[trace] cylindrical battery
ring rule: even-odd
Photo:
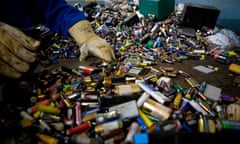
[[[234,63],[232,63],[233,64],[230,64],[228,69],[230,69],[228,70],[237,74],[240,74],[240,65],[238,65]]]
[[[119,120],[114,120],[112,121],[96,125],[94,129],[94,130],[96,133],[100,133],[109,131],[121,128],[123,128],[123,122]]]
[[[133,137],[134,135],[137,131],[139,127],[138,123],[137,122],[133,122],[131,125],[127,135],[125,139],[125,142],[128,143],[133,143]]]
[[[99,123],[103,123],[104,121],[116,118],[120,116],[120,113],[116,110],[114,110],[109,112],[103,113],[98,113],[96,118],[96,122]]]
[[[167,120],[169,117],[172,111],[172,110],[164,105],[161,104],[149,98],[150,99],[148,99],[143,103],[142,108],[143,111],[157,118],[162,121]]]
[[[66,134],[68,135],[72,135],[80,133],[86,130],[91,127],[91,126],[90,122],[85,122],[77,126],[67,129]]]
[[[215,56],[214,54],[214,58],[213,56],[214,60],[216,60],[218,62],[225,64],[230,64],[231,62],[230,58],[222,55],[216,54]]]
[[[133,94],[140,93],[141,91],[140,87],[136,84],[130,84],[126,85],[119,85],[115,86],[115,91],[114,89],[115,94],[119,95],[120,96],[128,96]]]

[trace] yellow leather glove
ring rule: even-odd
[[[23,73],[28,71],[30,66],[29,63],[34,62],[36,59],[36,55],[34,52],[36,49],[40,44],[40,42],[27,36],[23,32],[18,29],[7,24],[2,22],[0,22],[0,74],[12,78],[17,78],[21,77],[22,73]]]
[[[74,38],[79,45],[81,54],[79,58],[80,61],[84,61],[83,60],[90,55],[95,56],[105,61],[110,62],[114,60],[115,59],[115,55],[113,50],[111,46],[103,39],[97,35],[95,33],[89,21],[85,20],[81,20],[72,26],[69,30],[70,35]]]

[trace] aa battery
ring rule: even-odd
[[[140,127],[142,131],[147,131],[148,128],[143,120],[139,115],[136,119],[136,120]]]
[[[182,98],[182,93],[178,92],[175,98],[174,97],[173,106],[174,109],[179,109],[180,107],[181,102]]]
[[[54,137],[44,134],[38,133],[36,135],[39,140],[44,143],[49,144],[58,144],[59,142],[59,140]]]
[[[65,127],[64,128],[64,123],[62,122],[51,122],[50,124],[55,130],[59,131],[63,131]]]
[[[120,113],[116,110],[114,110],[109,112],[103,113],[98,113],[96,117],[96,123],[103,123],[105,121],[116,118],[120,116]]]
[[[94,72],[95,72],[100,69],[97,69],[97,67],[89,66],[79,66],[78,68],[85,74],[89,75],[93,73]]]
[[[151,34],[152,32],[153,34],[158,32],[160,30],[159,27],[160,29],[160,24],[158,23],[156,23],[151,30]]]
[[[83,92],[82,94],[81,92],[81,100],[84,101],[89,101],[87,102],[92,101],[98,101],[98,95],[87,93]]]
[[[47,131],[50,132],[51,130],[51,128],[48,123],[41,119],[39,119],[39,123],[40,127],[43,131]]]
[[[90,128],[91,126],[90,122],[83,122],[83,123],[77,126],[67,129],[66,132],[67,135],[72,135],[76,134],[81,133]]]
[[[86,114],[82,119],[83,122],[91,121],[96,119],[97,115],[97,112],[91,112],[93,113]]]
[[[28,120],[33,121],[34,119],[31,115],[24,111],[21,111],[20,114],[21,115],[23,119],[27,119]]]
[[[209,133],[215,133],[216,131],[216,126],[213,120],[208,118],[208,117],[204,115],[200,115],[198,121],[198,128],[199,132],[204,133],[202,132]]]
[[[162,104],[166,103],[164,102],[169,102],[170,100],[169,98],[164,95],[160,92],[155,89],[150,85],[145,82],[139,81],[137,83],[139,86],[140,87],[146,92],[149,94],[156,100]]]
[[[196,80],[190,77],[185,77],[184,80],[192,87],[199,87],[200,85]]]
[[[107,132],[113,130],[123,128],[123,121],[119,120],[112,120],[114,121],[110,121],[102,124],[99,124],[95,126],[94,131],[97,133]]]
[[[157,118],[162,121],[164,121],[168,119],[169,118],[172,111],[173,110],[151,99],[147,99],[143,104],[141,108],[142,108],[143,111]]]
[[[138,108],[139,107],[143,106],[142,105],[146,100],[147,99],[151,96],[147,93],[145,92],[138,98],[137,103]]]
[[[228,68],[229,70],[230,71],[237,74],[240,74],[240,65],[238,65],[234,63],[230,64]]]
[[[214,60],[216,60],[218,62],[225,64],[230,64],[231,62],[230,58],[226,56],[217,54],[215,55],[214,56]]]
[[[82,116],[81,112],[82,114],[80,102],[76,102],[75,109],[75,121],[76,125],[80,125],[82,121]]]
[[[144,123],[147,127],[148,128],[152,127],[154,125],[153,121],[151,121],[141,109],[138,110],[139,114],[139,115],[141,119],[138,119],[138,122],[141,122],[142,119]]]
[[[129,84],[127,85],[119,85],[115,86],[115,90],[114,91],[116,95],[121,96],[127,96],[135,94],[142,92],[141,91],[140,87],[136,84]]]
[[[39,104],[44,105],[49,105],[50,104],[50,100],[46,99],[44,100],[43,100],[39,102],[33,106],[28,108],[27,111],[27,112],[31,114],[32,113],[37,111],[37,108]]]
[[[50,113],[55,114],[59,114],[60,113],[60,109],[56,107],[51,107],[53,106],[39,104],[37,107],[37,111],[38,110],[42,112]]]
[[[74,123],[74,112],[73,108],[66,108],[64,112],[64,121],[65,125],[72,126]]]
[[[72,99],[79,98],[80,97],[80,93],[72,93],[72,94],[67,96],[68,99]]]
[[[40,114],[40,118],[50,122],[57,122],[61,121],[61,117],[59,116],[47,113],[41,112]]]
[[[108,88],[112,86],[112,78],[109,76],[105,76],[103,80],[103,84],[105,88]]]
[[[133,136],[138,130],[139,126],[137,122],[133,122],[130,127],[128,131],[127,135],[125,139],[125,143],[133,143]]]

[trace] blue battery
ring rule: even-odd
[[[137,120],[137,122],[140,126],[142,130],[143,131],[147,131],[147,126],[146,125],[140,116],[138,116],[136,120]]]
[[[134,134],[133,140],[134,138],[134,144],[149,144],[149,140],[148,135],[147,133],[136,133],[138,134]]]

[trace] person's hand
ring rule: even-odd
[[[36,55],[34,52],[36,49],[40,44],[40,42],[24,34],[23,32],[16,28],[5,23],[1,22],[0,23],[0,73],[4,76],[6,76],[12,78],[20,78],[22,74],[23,73],[28,71],[30,66],[29,63],[34,62],[36,59]]]
[[[113,50],[111,46],[103,39],[95,34],[95,33],[92,28],[90,23],[86,20],[82,20],[73,25],[69,30],[70,35],[74,38],[79,45],[81,54],[79,59],[82,61],[87,57],[90,55],[95,56],[105,61],[110,62],[114,60],[115,59],[115,55]]]

